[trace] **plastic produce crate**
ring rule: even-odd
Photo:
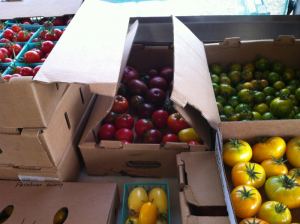
[[[26,19],[24,18],[16,18],[18,19],[14,19],[6,21],[7,26],[8,25],[12,25],[17,23],[21,23],[23,19]],[[33,17],[31,18],[30,18],[33,23],[37,23],[42,19],[45,17]],[[53,18],[48,19],[52,22],[55,19]],[[44,25],[35,25],[33,26],[37,26],[41,27]],[[27,26],[32,26],[32,25],[28,25],[24,24]]]
[[[34,38],[39,36],[39,34],[43,29],[43,27],[41,27],[35,34],[34,36],[36,37],[30,39],[29,43],[33,43],[31,42],[35,39]],[[68,26],[58,26],[54,27],[51,27],[50,30],[52,28],[61,30],[61,31],[67,27]],[[57,41],[52,41],[53,43],[57,43]],[[49,28],[48,28],[45,29],[49,30]]]
[[[139,187],[143,187],[147,192],[148,193],[154,188],[158,187],[163,189],[166,193],[168,200],[168,224],[170,224],[171,223],[170,218],[170,205],[169,188],[168,183],[131,183],[129,184],[125,184],[124,187],[123,204],[122,211],[122,215],[121,224],[125,224],[125,223],[129,216],[128,199],[129,195],[134,188]]]
[[[30,32],[35,32],[35,34],[30,38],[28,42],[32,41],[36,36],[37,34],[37,32],[40,28],[40,26],[36,25],[27,25],[21,24],[21,27],[25,29]],[[8,25],[7,25],[3,31],[3,33],[6,29],[11,29],[12,25],[16,24],[18,23],[13,23]],[[28,43],[26,42],[17,42],[18,44],[23,43]],[[2,35],[4,34],[0,34],[0,40],[3,36]]]
[[[28,67],[32,68],[33,70],[36,66],[41,65],[43,64],[41,63],[33,63],[29,64],[21,63],[15,63],[15,66]],[[6,67],[6,70],[3,72],[2,77],[6,75],[11,75],[12,67]],[[9,65],[13,66],[14,64],[14,62],[13,62],[10,64]],[[0,69],[1,71],[1,66]]]

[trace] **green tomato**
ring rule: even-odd
[[[223,107],[223,111],[226,116],[230,115],[231,114],[235,112],[233,111],[235,111],[233,107],[229,105],[227,105]]]
[[[278,97],[274,99],[271,103],[270,107],[270,111],[276,116],[280,118],[283,118],[289,116],[293,109],[293,105],[291,100],[285,95],[284,94],[280,97]]]
[[[232,87],[230,85],[226,84],[221,84],[219,85],[220,89],[220,94],[222,95],[226,95],[230,96],[232,91]]]
[[[275,116],[274,116],[272,112],[266,112],[266,113],[262,115],[262,120],[274,120],[279,119]]]
[[[219,95],[216,97],[216,102],[217,102],[221,103],[223,107],[227,104],[227,100],[226,97]]]
[[[238,93],[236,89],[233,87],[232,88],[231,96],[237,96],[237,92]]]
[[[290,81],[289,81],[288,85],[291,86],[299,87],[300,86],[300,82],[298,80],[294,79]]]
[[[257,104],[265,102],[266,95],[262,92],[258,91],[259,92],[254,93],[254,100],[253,98],[254,103],[258,103]]]
[[[275,90],[275,89],[269,86],[265,87],[263,90],[263,94],[264,92],[266,96],[275,96],[276,91]]]
[[[231,105],[234,109],[239,103],[239,101],[237,96],[231,96],[228,101],[228,105]]]
[[[273,88],[277,91],[279,91],[284,88],[285,88],[285,86],[284,82],[280,81],[278,81],[273,84]]]
[[[300,101],[300,88],[298,88],[297,90],[296,88],[295,95],[298,101],[299,99]]]
[[[296,96],[294,95],[290,95],[290,99],[292,102],[293,106],[297,106],[299,102],[296,98]]]
[[[245,111],[240,112],[240,120],[251,120],[255,117],[254,116],[252,112],[248,110],[243,110]]]
[[[241,72],[242,70],[242,66],[240,64],[236,63],[232,64],[230,67],[230,71],[237,71]]]
[[[214,83],[218,84],[220,79],[219,78],[218,76],[213,74],[212,76],[211,74],[211,79],[213,84]]]
[[[228,120],[229,121],[240,121],[240,114],[238,113],[231,115]]]
[[[282,77],[284,82],[287,83],[294,79],[295,77],[295,73],[293,69],[289,68],[285,68],[285,70],[283,72]]]
[[[235,87],[238,92],[241,90],[242,90],[243,83],[240,83],[235,86]]]
[[[280,76],[279,74],[275,72],[272,72],[268,74],[267,79],[269,85],[273,85],[275,82],[280,81]]]
[[[272,62],[271,68],[271,72],[275,72],[279,74],[280,75],[284,72],[285,68],[284,64],[281,62],[274,62],[273,64]]]
[[[215,103],[217,103],[217,107],[219,112],[223,110],[223,105],[221,103],[217,102]]]
[[[294,106],[293,109],[294,113],[296,114],[300,113],[300,107],[296,106]]]
[[[268,60],[264,58],[258,58],[260,59],[256,60],[255,64],[255,68],[259,71],[263,72],[269,69],[270,65]]]
[[[214,74],[219,75],[222,71],[222,69],[220,65],[218,64],[212,64],[210,67],[210,72],[212,72]]]
[[[259,104],[255,106],[254,106],[253,110],[257,112],[262,115],[266,113],[267,112],[269,112],[269,106],[268,108],[267,104],[263,103],[261,103]]]
[[[228,117],[225,115],[220,115],[220,119],[223,123],[223,121],[228,121]]]
[[[228,77],[226,73],[222,73],[218,76],[221,78],[224,77]]]
[[[268,76],[271,72],[268,70],[266,71],[264,71],[263,74],[263,79],[266,79],[266,81]]]
[[[300,119],[300,113],[297,113],[294,117],[294,119]]]
[[[218,84],[214,83],[212,84],[213,86],[213,88],[215,96],[219,94],[220,88]]]
[[[254,121],[255,120],[262,120],[262,118],[261,114],[255,111],[252,111]]]
[[[235,113],[239,113],[246,109],[251,110],[251,106],[247,104],[245,104],[241,103],[243,104],[238,104],[235,109]]]
[[[236,85],[240,82],[241,78],[241,72],[239,71],[231,71],[228,75],[228,77],[231,81],[232,85]]]
[[[253,97],[253,92],[248,89],[243,89],[238,92],[238,96],[239,102],[244,103],[251,103],[253,101],[254,95]]]
[[[295,94],[295,92],[297,88],[298,87],[292,86],[294,85],[290,85],[285,88],[289,90],[291,94]]]
[[[267,96],[265,99],[265,103],[266,103],[269,108],[272,101],[275,97],[273,96]]]
[[[295,115],[294,111],[293,111],[290,113],[291,114],[286,117],[282,118],[283,119],[292,119],[296,116]]]

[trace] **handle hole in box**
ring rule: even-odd
[[[83,105],[84,103],[84,99],[81,87],[79,89],[81,97],[82,103]]]
[[[1,148],[0,149],[0,154],[4,153],[3,152]]]
[[[57,90],[59,90],[59,84],[57,82],[56,85]]]
[[[12,205],[8,205],[10,206],[5,207],[0,214],[0,223],[4,223],[9,219],[13,212],[14,208],[14,206]]]
[[[59,210],[58,211],[55,215],[54,218],[53,223],[59,224],[63,224],[66,220],[68,216],[68,208],[64,207]]]
[[[67,125],[69,130],[71,129],[71,125],[69,120],[67,112],[65,112],[65,117]]]
[[[131,168],[144,169],[152,169],[159,168],[161,165],[162,164],[156,161],[128,161],[127,163],[126,161],[126,166]]]

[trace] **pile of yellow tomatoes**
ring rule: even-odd
[[[133,189],[129,195],[128,200],[129,216],[125,224],[167,224],[168,214],[168,198],[165,191],[161,188],[154,188],[150,191],[148,195],[145,189],[141,187],[136,187],[138,188]]]
[[[235,187],[231,194],[232,203],[236,216],[243,219],[240,224],[255,223],[266,224],[264,223],[275,224],[290,224],[292,220],[290,209],[300,208],[300,137],[293,138],[287,144],[281,137],[272,137],[268,139],[266,138],[258,139],[257,143],[252,147],[245,141],[237,139],[230,139],[223,147],[223,157],[224,163],[233,168],[231,172],[232,180]],[[269,200],[262,204],[262,197],[257,189],[263,187]],[[285,164],[283,164],[287,161],[295,168],[288,170]],[[284,156],[288,160],[283,160]]]

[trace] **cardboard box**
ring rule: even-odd
[[[128,22],[128,17],[123,18],[123,13],[107,2],[104,7],[98,0],[86,0],[71,23],[75,26],[68,27],[68,31],[64,39],[60,40],[35,78],[36,81],[45,82],[61,82],[90,84],[91,91],[98,94],[97,100],[79,146],[83,155],[89,175],[120,175],[166,177],[175,177],[177,172],[175,155],[183,151],[211,149],[211,144],[208,122],[200,116],[199,105],[198,95],[207,95],[199,86],[204,81],[200,74],[200,70],[205,70],[209,73],[204,52],[204,45],[178,20],[174,17],[174,49],[163,47],[150,47],[140,48],[140,46],[134,47],[129,55],[138,26],[138,22],[133,23],[126,37]],[[116,90],[123,73],[126,64],[135,66],[139,72],[146,72],[155,65],[158,69],[168,66],[174,66],[174,88],[171,98],[175,103],[175,107],[191,125],[203,139],[205,145],[191,148],[185,143],[169,144],[164,147],[159,145],[133,144],[123,146],[119,141],[102,141],[100,145],[96,135],[101,125],[101,121],[111,109]],[[110,9],[121,16],[113,17],[109,23],[99,24],[102,35],[98,36],[94,33],[91,41],[97,36],[96,46],[86,46],[72,49],[66,37],[84,40],[88,37],[82,34],[73,35],[78,32],[75,27],[96,16],[93,20],[105,21],[105,12]],[[88,51],[96,57],[98,63],[90,63],[89,68],[82,68],[76,55]],[[68,48],[68,57],[58,56],[63,52],[67,52]],[[188,80],[186,74],[196,77]],[[83,69],[89,76],[82,76]],[[72,64],[72,67],[66,67],[65,64]],[[210,81],[210,77],[205,78]]]
[[[176,156],[178,171],[179,193],[181,210],[182,224],[195,223],[229,223],[229,220],[220,179],[219,178],[219,173],[214,151],[208,151],[206,152],[183,152]]]
[[[118,188],[116,183],[53,183],[28,182],[24,182],[0,181],[1,192],[0,211],[10,205],[14,207],[12,214],[4,224],[29,223],[53,223],[54,215],[62,208],[66,208],[68,211],[68,216],[64,223],[65,224],[99,223],[104,224],[114,224],[117,220],[117,211],[119,203],[119,197]]]
[[[19,133],[12,133],[12,129],[9,129],[9,131],[0,133],[0,147],[1,151],[0,158],[0,166],[12,166],[22,168],[52,168],[58,166],[65,151],[91,99],[92,95],[89,90],[89,87],[85,85],[72,84],[67,90],[59,103],[49,124],[47,129],[27,129],[15,130]]]
[[[53,0],[49,1],[31,0],[25,0],[27,1],[11,2],[0,2],[0,20],[29,17],[46,17],[61,16],[71,14],[75,14],[79,8],[83,0]]]
[[[238,224],[242,219],[236,217],[234,211],[231,200],[230,194],[234,188],[231,177],[231,172],[232,168],[223,163],[223,145],[230,140],[228,139],[233,137],[231,136],[236,136],[233,138],[238,138],[245,141],[249,143],[251,147],[255,144],[255,140],[259,137],[271,137],[278,136],[283,138],[287,142],[291,139],[295,137],[299,136],[299,130],[289,129],[288,131],[285,127],[289,125],[288,123],[284,124],[287,125],[280,128],[275,128],[276,123],[272,128],[269,129],[268,133],[264,133],[262,129],[256,129],[256,134],[249,132],[242,131],[244,121],[236,124],[236,128],[231,130],[231,132],[222,132],[222,125],[217,133],[216,142],[216,155],[222,183],[225,199],[227,206],[228,213],[231,224]],[[290,209],[292,216],[292,223],[296,223],[300,222],[300,208],[295,209]],[[269,201],[267,197],[265,192],[264,187],[258,189],[262,197],[262,203]],[[255,128],[255,122],[247,122],[251,124],[251,130]],[[286,164],[289,168],[292,166],[287,163]]]
[[[32,167],[34,168],[24,167],[23,168],[12,166],[0,166],[0,179],[9,180],[34,181],[46,181],[69,182],[76,182],[78,178],[82,168],[82,160],[79,155],[79,151],[78,144],[85,126],[94,104],[95,100],[95,94],[91,100],[79,123],[75,132],[71,140],[66,148],[58,166],[51,168],[40,168]]]

